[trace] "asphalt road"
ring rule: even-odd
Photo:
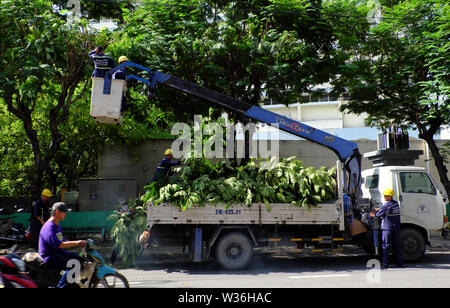
[[[421,288],[450,287],[450,239],[433,238],[431,247],[420,262],[407,264],[402,268],[391,268],[379,271],[379,264],[376,260],[372,260],[359,249],[351,249],[338,255],[301,256],[293,254],[265,255],[257,255],[248,270],[232,272],[220,269],[214,262],[202,263],[194,263],[188,260],[187,255],[176,252],[166,253],[157,250],[151,251],[147,249],[139,261],[136,269],[123,269],[119,271],[128,278],[132,288],[233,288],[237,289],[250,288],[350,288],[354,287],[363,288]]]

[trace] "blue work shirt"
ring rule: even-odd
[[[171,159],[165,158],[164,158],[158,165],[156,170],[152,179],[152,182],[158,181],[160,180],[167,175],[169,171],[172,166],[176,166],[181,164],[181,161],[172,162]]]
[[[115,67],[114,61],[111,57],[106,55],[102,53],[95,54],[95,50],[91,50],[93,51],[89,52],[89,57],[93,60],[95,65],[95,69],[92,75],[92,77],[96,77],[105,78],[105,76],[106,72]]]
[[[376,214],[375,216],[378,217],[382,218],[381,229],[384,230],[399,230],[400,228],[400,208],[398,202],[394,200],[390,200],[392,201],[387,201],[380,209]]]
[[[113,79],[118,79],[127,81],[126,80],[127,76],[127,72],[126,67],[124,67],[117,70],[117,71],[113,73],[112,78]]]
[[[40,199],[34,203],[31,217],[31,221],[36,224],[40,227],[42,226],[41,222],[37,219],[38,215],[44,222],[47,221],[50,217],[50,203],[49,201],[45,201],[42,199]]]

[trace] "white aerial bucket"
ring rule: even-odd
[[[90,114],[94,119],[97,123],[121,124],[122,118],[120,110],[121,110],[122,96],[125,95],[126,87],[126,81],[117,79],[111,80],[111,90],[109,95],[103,94],[104,78],[92,77],[92,86],[91,103]]]

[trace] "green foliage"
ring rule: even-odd
[[[108,30],[95,33],[87,27],[87,20],[82,18],[78,23],[68,24],[63,12],[53,7],[51,1],[35,0],[6,0],[0,2],[0,68],[0,195],[12,196],[38,194],[43,187],[50,187],[55,194],[63,187],[76,190],[78,178],[97,176],[97,168],[98,146],[104,144],[126,143],[135,144],[151,138],[170,138],[167,128],[173,123],[171,117],[160,109],[149,104],[145,96],[130,88],[130,106],[122,126],[100,125],[94,122],[89,116],[90,96],[90,77],[94,65],[87,55],[96,44],[108,46],[115,35]],[[64,6],[68,1],[53,1],[57,6]],[[106,4],[91,4],[97,8]],[[92,5],[83,6],[83,11]]]
[[[145,204],[139,199],[135,200],[130,200],[128,204],[128,209],[125,211],[115,210],[111,216],[109,217],[114,223],[110,233],[115,242],[114,246],[117,250],[118,254],[125,265],[134,265],[141,245],[136,240],[137,236],[145,229],[147,216],[146,215]]]
[[[125,23],[111,47],[127,55],[133,61],[154,69],[182,78],[255,105],[260,103],[264,93],[283,104],[297,102],[299,97],[312,85],[328,81],[334,67],[331,27],[325,24],[320,15],[313,14],[320,10],[320,5],[314,1],[222,1],[224,2],[194,0],[159,3],[152,0],[143,0],[137,8],[126,13]],[[184,120],[187,114],[206,114],[209,107],[200,100],[160,88],[154,104],[165,111],[173,112],[176,118]],[[284,14],[278,12],[294,10],[304,14]]]
[[[363,18],[330,19],[330,23],[334,25],[336,36],[336,46],[345,62],[333,80],[334,92],[338,94],[346,93],[350,98],[349,102],[341,106],[341,111],[348,111],[358,114],[367,114],[366,120],[369,125],[379,127],[385,131],[393,126],[418,130],[419,137],[426,141],[433,157],[441,182],[450,194],[450,181],[441,155],[433,138],[442,126],[450,124],[450,43],[449,39],[450,27],[450,3],[444,0],[430,1],[409,0],[398,2],[383,2],[381,7],[383,19],[378,24],[370,24]],[[373,8],[358,1],[336,0],[325,3],[327,11],[344,15],[365,17]]]
[[[450,124],[450,110],[447,108],[450,84],[449,59],[450,43],[448,39],[449,27],[449,1],[419,1],[412,0],[392,3],[381,6],[383,18],[379,24],[370,24],[363,18],[330,19],[335,28],[337,46],[346,62],[340,67],[340,71],[333,82],[335,92],[349,94],[351,101],[347,104],[341,108],[358,114],[367,113],[369,124],[385,129],[393,125],[418,129],[420,134],[434,135],[441,125]],[[334,1],[327,3],[327,10],[344,15],[366,16],[372,8],[357,1]],[[448,20],[443,22],[438,20]]]
[[[61,14],[65,15],[69,11],[74,11],[78,8],[82,17],[90,20],[95,19],[95,20],[108,19],[115,19],[119,21],[123,21],[122,11],[133,7],[131,1],[114,0],[102,1],[79,1],[80,5],[79,7],[75,7],[74,3],[67,0],[52,0],[53,4],[58,7],[59,10],[61,10]]]
[[[270,210],[270,203],[289,203],[310,208],[321,202],[335,198],[335,190],[336,182],[334,177],[335,169],[328,170],[324,167],[317,169],[310,167],[304,167],[301,162],[292,157],[287,159],[282,159],[278,163],[258,160],[252,160],[244,166],[236,167],[229,163],[223,161],[212,164],[210,160],[203,158],[199,159],[189,158],[185,159],[185,165],[176,168],[178,174],[168,179],[168,183],[153,183],[147,187],[148,192],[141,198],[145,202],[151,201],[155,206],[162,202],[166,202],[178,206],[183,210],[208,203],[213,204],[224,204],[228,206],[232,204],[243,204],[250,207],[254,203],[265,203]]]

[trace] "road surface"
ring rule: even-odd
[[[421,262],[405,264],[404,268],[391,268],[384,270],[379,270],[379,263],[366,255],[359,249],[331,256],[324,255],[312,257],[292,254],[266,255],[257,255],[249,268],[243,271],[225,271],[219,268],[214,262],[202,263],[194,263],[189,261],[186,254],[174,253],[150,252],[148,248],[139,261],[136,269],[124,269],[120,271],[128,278],[131,287],[144,288],[289,288],[350,288],[354,287],[363,288],[408,288],[412,287],[421,288],[450,287],[450,239],[434,238],[432,245]]]

